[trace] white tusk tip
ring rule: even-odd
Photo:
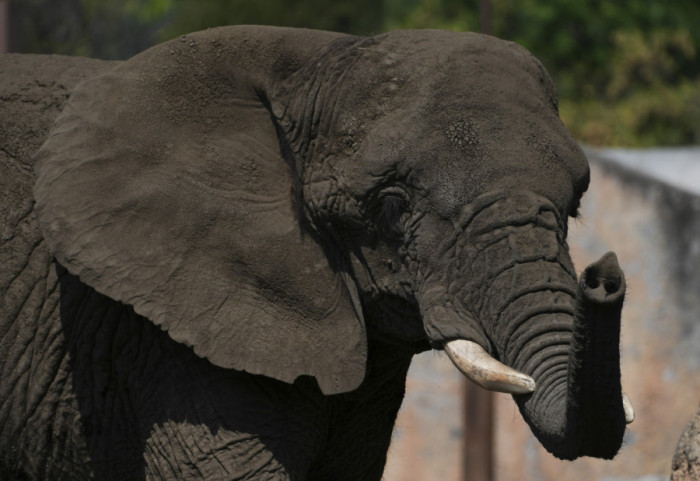
[[[622,394],[623,408],[625,415],[626,423],[629,424],[633,422],[635,418],[635,412],[631,402],[628,396],[623,392]]]
[[[463,374],[475,383],[488,390],[514,394],[527,394],[533,392],[536,387],[535,381],[530,377],[503,364],[492,357],[477,343],[470,341],[458,339],[445,343],[444,349],[450,359]]]

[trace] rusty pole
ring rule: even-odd
[[[464,442],[465,440],[463,467],[463,481],[493,481],[494,477],[493,467],[494,463],[493,404],[493,393],[484,389],[465,379],[464,396]]]
[[[8,1],[4,0],[0,0],[0,54],[9,52],[9,5]]]
[[[463,465],[463,481],[494,481],[494,442],[493,411],[494,397],[492,393],[479,387],[465,379],[464,396],[464,437],[465,443]],[[481,18],[481,32],[487,34],[491,34],[491,0],[481,0],[480,8]]]
[[[481,0],[480,13],[481,11],[481,32],[487,34],[491,34],[491,0]]]

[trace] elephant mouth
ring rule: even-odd
[[[416,352],[431,349],[426,340],[422,319],[415,303],[396,295],[368,295],[363,297],[362,302],[368,336],[375,339],[391,344],[406,344],[415,345]]]

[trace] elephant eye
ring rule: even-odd
[[[570,207],[569,210],[568,215],[572,218],[578,218],[580,215],[581,201],[581,197],[577,197]]]
[[[587,171],[585,175],[581,177],[578,181],[574,183],[574,196],[573,201],[570,206],[568,213],[570,217],[574,218],[578,218],[581,214],[580,209],[583,196],[587,190],[590,182],[590,171]]]
[[[379,231],[397,234],[400,230],[400,219],[407,207],[407,199],[405,193],[396,188],[382,193],[379,197],[380,204],[378,208],[376,223]]]

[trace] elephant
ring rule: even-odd
[[[691,481],[700,479],[700,406],[695,414],[690,420],[681,435],[672,460],[670,481]]]
[[[625,279],[615,254],[608,253],[577,276],[566,244],[568,217],[574,217],[590,179],[586,156],[559,118],[555,86],[540,62],[521,46],[483,34],[436,31],[396,31],[370,37],[282,27],[230,26],[191,34],[160,44],[120,63],[52,57],[12,57],[23,73],[4,68],[2,103],[20,106],[27,119],[3,118],[0,134],[23,148],[3,148],[0,352],[0,473],[4,479],[93,479],[380,480],[412,355],[431,349],[443,350],[461,372],[484,388],[511,393],[525,421],[548,452],[565,460],[586,456],[614,458],[634,410],[622,392],[619,343]],[[22,100],[29,90],[49,106]],[[47,72],[44,61],[60,65]]]

